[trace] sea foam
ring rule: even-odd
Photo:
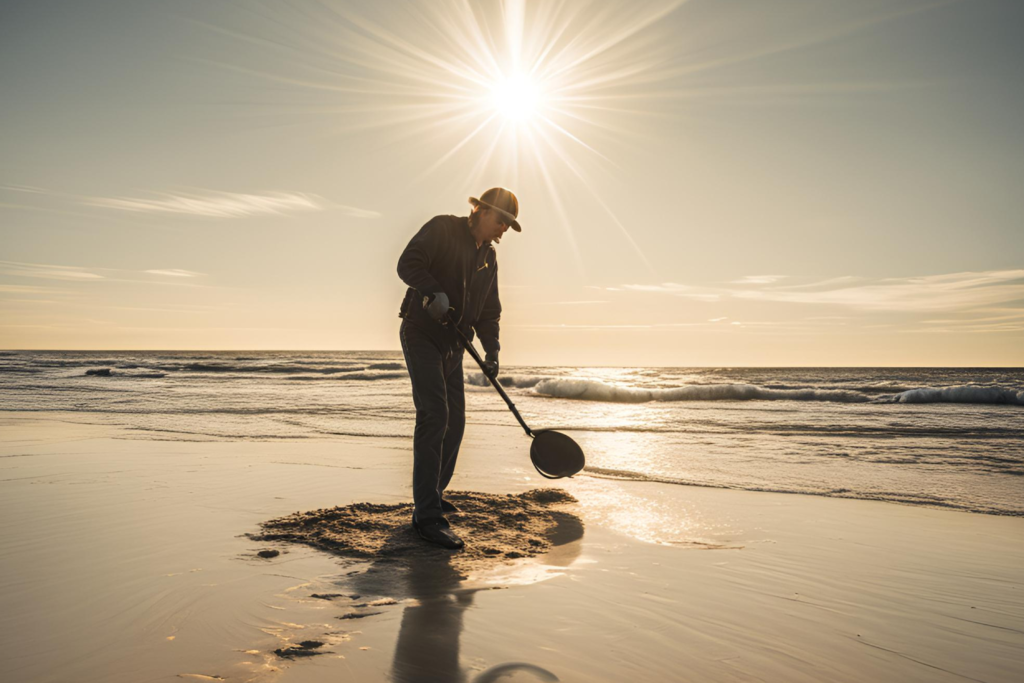
[[[510,388],[532,388],[542,381],[546,378],[526,375],[499,375],[498,381],[503,387]],[[486,387],[490,386],[489,380],[481,373],[466,373],[465,378],[465,382],[471,386]]]
[[[595,380],[559,379],[546,379],[537,383],[533,390],[536,394],[551,397],[619,403],[639,403],[655,401],[772,400],[821,401],[852,403],[870,402],[872,398],[858,391],[823,389],[771,389],[749,384],[722,384],[692,385],[670,388],[643,388],[618,386]]]
[[[1020,390],[989,386],[967,385],[936,388],[922,388],[904,391],[886,399],[886,402],[899,403],[954,403],[1024,405],[1024,390]]]
[[[627,403],[730,400],[734,401],[771,400],[808,401],[851,403],[892,403],[915,404],[941,403],[976,404],[1024,405],[1024,390],[1002,387],[971,385],[909,389],[887,396],[873,396],[858,390],[817,388],[769,388],[751,384],[709,384],[691,385],[669,388],[647,388],[612,385],[598,380],[547,378],[531,383],[519,380],[506,386],[533,387],[533,392],[541,396],[616,403]]]

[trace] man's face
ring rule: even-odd
[[[495,243],[500,243],[501,238],[509,228],[509,224],[505,222],[507,219],[501,214],[491,209],[483,208],[479,210],[480,214],[479,219],[479,234],[483,240],[489,240]]]

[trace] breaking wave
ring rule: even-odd
[[[639,403],[655,401],[769,400],[822,401],[852,403],[870,402],[872,398],[858,391],[822,389],[771,389],[749,384],[725,384],[693,385],[671,388],[651,389],[617,386],[594,380],[554,379],[545,379],[536,384],[533,391],[538,395],[561,398],[620,403]]]
[[[390,379],[408,378],[407,372],[372,371],[374,372],[349,372],[338,374],[332,374],[328,376],[321,375],[297,375],[286,378],[289,380],[306,381],[339,380],[374,381]]]
[[[160,370],[171,371],[182,371],[196,373],[237,373],[241,374],[258,373],[288,374],[307,373],[333,374],[367,369],[366,364],[333,364],[315,365],[303,363],[263,365],[244,365],[224,363],[188,363],[186,364],[168,364],[155,367]]]
[[[530,388],[534,387],[539,383],[545,380],[543,377],[531,376],[503,375],[499,375],[498,381],[503,387],[510,388]],[[487,387],[491,386],[489,380],[481,373],[467,373],[465,376],[465,382],[472,386]]]
[[[886,399],[886,402],[899,403],[954,403],[1024,405],[1024,390],[1011,389],[989,386],[963,385],[938,388],[922,388],[904,391]]]
[[[405,370],[406,367],[404,363],[392,362],[383,362],[381,363],[374,363],[369,365],[364,369],[371,370]]]
[[[649,388],[618,386],[595,380],[544,378],[531,378],[538,380],[531,384],[509,384],[505,386],[532,386],[535,394],[546,397],[618,403],[629,403],[693,401],[734,401],[773,400],[854,403],[895,403],[914,404],[937,403],[977,404],[1024,405],[1024,389],[970,385],[904,390],[889,396],[870,395],[862,390],[814,388],[771,388],[750,384],[698,384],[669,388]]]

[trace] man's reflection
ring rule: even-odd
[[[362,592],[413,598],[417,603],[405,607],[394,654],[391,679],[396,683],[467,683],[466,674],[460,666],[460,641],[463,625],[463,613],[473,602],[477,589],[462,587],[463,576],[452,565],[453,554],[437,548],[436,553],[406,558],[405,562],[379,562],[368,572],[356,578]],[[553,546],[541,560],[545,565],[567,567],[580,555],[584,530],[582,522],[573,514],[554,511],[556,523],[547,536]],[[531,672],[539,681],[554,681],[558,678],[541,668],[523,662],[504,663],[479,674],[476,681],[492,681],[518,670]],[[396,531],[396,536],[408,531]]]
[[[460,638],[464,610],[472,604],[475,590],[458,590],[462,578],[451,565],[448,556],[424,561],[418,561],[410,567],[407,577],[408,594],[419,602],[405,608],[396,646],[392,670],[392,679],[397,683],[463,683],[466,678],[459,665]]]

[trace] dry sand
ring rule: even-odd
[[[267,520],[361,503],[385,506],[397,516],[409,499],[409,445],[397,439],[390,448],[360,440],[259,443],[181,443],[27,414],[0,415],[0,516],[0,662],[5,680],[29,683],[64,680],[118,682],[202,680],[307,682],[328,681],[624,681],[1019,681],[1024,674],[1024,520],[870,502],[614,481],[582,476],[558,484],[579,501],[560,509],[580,523],[554,525],[554,531],[532,535],[551,545],[532,558],[498,557],[459,567],[458,554],[439,554],[430,561],[411,561],[412,555],[341,557],[301,544],[252,540]],[[471,425],[454,486],[484,494],[521,494],[544,484],[530,469],[525,447],[511,429]],[[486,528],[452,518],[472,548],[493,545]]]

